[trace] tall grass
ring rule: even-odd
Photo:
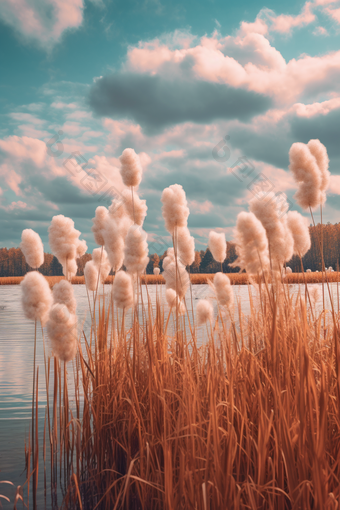
[[[197,346],[197,326],[191,312],[186,318],[176,317],[159,300],[153,310],[150,302],[143,302],[143,317],[139,320],[136,312],[131,322],[125,315],[118,315],[111,301],[100,300],[96,321],[92,321],[91,331],[79,348],[74,374],[76,410],[72,415],[67,388],[60,383],[66,379],[65,365],[56,370],[58,377],[54,390],[54,413],[57,417],[57,402],[59,397],[60,414],[53,427],[60,446],[55,449],[53,481],[57,483],[62,466],[67,489],[62,508],[105,509],[195,509],[199,510],[232,509],[337,509],[339,504],[340,385],[339,315],[323,312],[319,315],[313,304],[306,307],[304,287],[294,298],[287,284],[260,284],[255,298],[250,294],[250,316],[243,316],[240,302],[236,304],[235,315],[219,310],[213,323],[204,325],[205,344]],[[327,328],[324,336],[321,323],[324,314]],[[177,322],[178,330],[173,333],[172,325]]]

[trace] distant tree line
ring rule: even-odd
[[[311,243],[311,248],[302,260],[304,269],[311,269],[312,271],[321,270],[321,254],[320,249],[321,231],[323,236],[324,258],[326,267],[332,267],[335,271],[338,266],[340,254],[340,223],[334,224],[328,223],[321,228],[321,223],[314,227],[310,227]],[[26,263],[20,248],[0,248],[0,276],[22,276],[32,269]],[[213,273],[221,271],[221,264],[215,262],[208,247],[206,250],[196,251],[194,263],[188,268],[191,273]],[[42,274],[49,276],[62,275],[62,266],[54,256],[46,252],[44,263],[39,269]],[[222,266],[223,273],[238,272],[240,268],[231,268],[229,264],[235,261],[237,257],[234,243],[227,241],[227,257]],[[158,267],[162,270],[163,259],[166,255],[165,251],[163,255],[151,254],[149,263],[146,270],[147,274],[153,274],[153,267]],[[77,259],[78,268],[77,275],[80,276],[84,274],[84,267],[87,261],[92,259],[90,252]],[[294,272],[301,272],[301,262],[298,256],[294,256],[291,261],[287,264]]]

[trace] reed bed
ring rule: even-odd
[[[53,483],[66,482],[66,494],[61,508],[104,509],[198,509],[337,509],[340,498],[340,439],[339,314],[326,313],[325,331],[322,326],[323,313],[317,316],[314,304],[306,307],[305,292],[292,297],[288,285],[279,283],[274,286],[259,285],[256,297],[251,299],[250,316],[243,316],[241,303],[236,304],[234,312],[226,315],[220,309],[213,323],[204,325],[206,343],[199,347],[197,343],[197,328],[189,313],[186,319],[190,327],[184,328],[184,317],[178,317],[177,333],[171,334],[169,325],[176,320],[173,310],[165,309],[159,300],[153,311],[150,303],[144,303],[143,323],[138,322],[136,313],[131,326],[125,327],[125,317],[118,318],[112,302],[101,300],[97,318],[79,350],[74,367],[76,412],[71,412],[67,387],[62,390],[66,367],[55,360],[59,379],[54,384],[53,413],[56,418],[58,398],[60,406],[59,420],[51,424],[54,454]],[[61,466],[64,473],[58,481]]]
[[[327,273],[326,277],[322,278],[322,273],[293,273],[285,275],[285,282],[292,284],[309,283],[321,283],[326,280],[330,282],[340,282],[340,273],[335,271],[331,273]],[[245,285],[249,283],[249,276],[245,273],[227,273],[228,276],[232,285]],[[206,274],[196,273],[190,275],[190,280],[193,285],[198,284],[205,284],[209,281],[213,281],[214,274],[212,273]],[[148,285],[161,284],[166,282],[161,274],[159,275],[141,275],[141,282]],[[15,276],[11,277],[0,277],[0,285],[19,285],[24,278],[24,276]],[[64,276],[45,276],[51,288],[57,283],[64,279]],[[84,276],[74,276],[71,280],[73,285],[81,284],[85,284]],[[106,285],[110,284],[114,281],[114,276],[108,276],[105,280]]]

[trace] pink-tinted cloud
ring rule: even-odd
[[[135,72],[164,75],[168,72],[171,63],[171,73],[182,73],[181,65],[185,59],[191,58],[192,64],[192,72],[197,79],[222,83],[246,89],[271,96],[281,103],[290,104],[304,94],[306,90],[313,86],[322,88],[324,84],[329,88],[329,84],[333,82],[333,90],[338,88],[336,83],[340,78],[340,51],[330,53],[320,56],[313,56],[303,55],[299,58],[286,62],[278,50],[271,46],[269,40],[259,33],[248,33],[244,35],[222,37],[216,34],[210,37],[204,37],[193,47],[173,50],[156,40],[130,48],[127,57],[126,68]]]
[[[31,2],[28,0],[2,0],[0,3],[0,18],[23,37],[36,42],[47,50],[59,41],[64,31],[77,28],[81,25],[83,18],[83,11],[84,7],[83,0],[44,0],[40,2]]]
[[[213,206],[212,202],[208,200],[207,200],[203,202],[199,202],[195,200],[189,200],[188,204],[191,212],[194,213],[198,213],[203,214],[208,212],[212,210]]]
[[[325,8],[324,11],[327,14],[332,17],[333,20],[340,24],[340,8],[335,9],[329,8]]]
[[[335,194],[340,195],[340,175],[332,175],[330,179],[329,192]]]
[[[305,26],[315,21],[316,17],[312,10],[313,2],[306,2],[300,14],[296,16],[282,14],[276,17],[272,17],[271,20],[272,23],[269,30],[273,31],[286,34],[290,33],[293,28]]]

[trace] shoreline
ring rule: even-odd
[[[322,272],[317,273],[291,273],[285,276],[283,282],[290,284],[298,284],[306,282],[309,284],[314,283],[322,283]],[[232,285],[247,285],[250,281],[248,275],[245,273],[225,273],[229,278]],[[202,274],[200,273],[190,274],[190,279],[192,284],[207,284],[208,280],[212,281],[215,273]],[[141,283],[151,285],[159,284],[162,285],[166,283],[162,275],[147,275],[141,277]],[[0,277],[0,285],[19,285],[24,278],[24,276],[10,276],[6,277]],[[333,282],[340,282],[340,272],[334,272],[332,273],[327,273],[324,281]],[[63,276],[45,276],[51,287],[66,277]],[[84,276],[74,276],[71,282],[74,285],[81,284],[85,284],[85,280]],[[105,281],[105,285],[112,284],[114,277],[110,275]]]

